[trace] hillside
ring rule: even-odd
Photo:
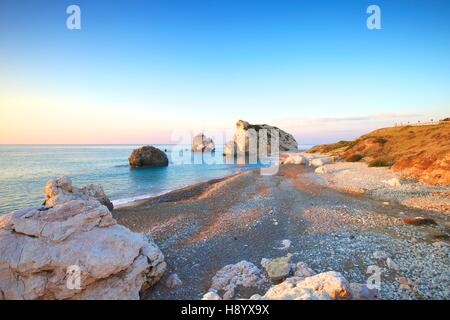
[[[408,126],[385,128],[379,129],[358,138],[352,141],[342,141],[332,144],[318,145],[308,150],[309,153],[326,153],[340,156],[347,161],[363,161],[369,164],[369,166],[388,166],[395,170],[400,170],[407,178],[415,178],[427,183],[433,184],[446,185],[450,184],[450,123],[441,123],[441,124],[425,126]]]

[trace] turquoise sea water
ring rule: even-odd
[[[131,169],[128,165],[128,156],[137,145],[0,145],[0,214],[25,207],[39,205],[44,200],[43,189],[45,184],[49,179],[63,175],[69,176],[77,187],[91,183],[100,184],[116,205],[136,199],[160,194],[192,184],[228,175],[240,170],[259,167],[261,164],[245,165],[225,164],[222,155],[222,148],[218,147],[214,157],[214,161],[205,159],[214,155],[204,153],[204,162],[215,162],[215,164],[208,164],[202,163],[201,154],[185,151],[184,156],[191,160],[183,164],[175,164],[171,156],[174,145],[154,145],[162,150],[166,150],[169,158],[169,166],[162,168],[145,168]]]

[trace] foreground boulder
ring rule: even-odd
[[[254,295],[249,299],[256,300],[328,300],[349,299],[351,296],[350,285],[346,279],[338,272],[331,271],[311,276],[305,278],[301,277],[292,277],[287,279],[280,284],[272,287],[262,296],[258,295]]]
[[[233,299],[235,295],[235,291],[237,287],[252,287],[260,285],[266,282],[267,280],[261,270],[252,263],[245,260],[238,263],[227,265],[217,272],[215,276],[213,277],[211,287],[208,293],[203,296],[203,300],[214,300],[221,299],[217,292],[223,292],[223,300],[228,300]]]
[[[168,159],[166,154],[161,150],[152,146],[144,146],[133,150],[131,154],[128,159],[131,167],[135,167],[152,166],[157,167],[164,166],[168,166]]]
[[[71,179],[64,176],[59,178],[48,181],[44,189],[45,198],[44,205],[47,206],[54,206],[58,204],[62,204],[72,200],[88,200],[93,199],[97,200],[108,208],[112,212],[114,206],[105,194],[101,186],[93,184],[80,188],[73,186]]]
[[[192,151],[199,152],[215,151],[215,144],[212,138],[206,137],[203,133],[195,136],[192,141],[192,148],[191,146]]]
[[[0,217],[0,299],[139,299],[140,291],[152,285],[161,278],[166,268],[162,253],[149,236],[132,232],[123,226],[118,225],[107,208],[95,199],[73,200],[50,207],[27,208],[4,215]]]
[[[228,156],[238,154],[249,154],[258,152],[267,152],[268,155],[272,154],[271,137],[275,130],[279,135],[279,151],[288,151],[297,150],[298,144],[292,135],[276,127],[265,124],[261,125],[254,125],[240,119],[236,124],[236,131],[232,141],[227,142],[224,147],[224,154]],[[265,128],[267,131],[267,136],[260,137],[259,132]]]

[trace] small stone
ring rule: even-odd
[[[398,281],[401,289],[405,289],[409,291],[413,291],[415,287],[413,282],[409,279],[405,277],[399,277]]]
[[[170,289],[172,289],[178,286],[182,285],[182,281],[181,281],[176,273],[172,273],[167,279],[165,283],[166,287]]]
[[[281,250],[285,250],[289,248],[291,245],[291,241],[287,239],[281,241],[281,247],[273,248],[276,249]]]
[[[420,217],[417,217],[413,218],[404,218],[402,219],[403,223],[410,225],[420,226],[425,225],[436,225],[436,223],[433,219],[429,218]]]
[[[200,300],[222,300],[220,296],[218,294],[216,290],[212,289],[210,289],[210,291],[203,295],[202,299]]]
[[[398,271],[399,269],[398,265],[390,258],[388,257],[386,261],[386,263],[388,267],[388,268],[393,270]]]
[[[443,241],[436,241],[438,242],[434,242],[432,245],[436,247],[446,247],[450,245]]]
[[[321,167],[317,167],[315,170],[315,173],[321,174],[325,174],[327,171],[325,167],[323,166],[319,166]]]
[[[298,262],[295,267],[295,271],[294,276],[299,277],[307,277],[312,276],[316,274],[316,272],[307,266],[307,264],[303,262]]]
[[[388,258],[388,254],[385,252],[380,250],[373,252],[373,257],[378,260],[383,260]]]
[[[357,300],[373,300],[378,298],[379,293],[377,289],[376,288],[370,289],[368,288],[366,284],[352,283],[350,285],[350,290],[352,298],[352,299]]]
[[[381,181],[384,183],[388,184],[389,186],[396,187],[400,187],[401,185],[401,183],[399,179],[397,178],[392,178],[392,179]]]
[[[289,254],[285,257],[281,257],[273,259],[262,259],[261,264],[263,266],[271,280],[276,281],[282,280],[288,276],[291,270],[290,260],[293,255]]]

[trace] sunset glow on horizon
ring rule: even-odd
[[[78,1],[82,14],[82,30],[68,30],[65,26],[67,1],[48,1],[34,2],[3,0],[0,7],[0,144],[119,144],[174,143],[172,136],[175,130],[194,132],[213,130],[232,130],[237,120],[274,125],[293,134],[300,144],[314,144],[354,138],[370,130],[399,123],[435,120],[450,116],[450,28],[450,2],[433,0],[433,7],[426,1],[377,1],[383,12],[383,29],[369,31],[365,25],[367,2],[358,0],[326,6],[315,1],[287,1],[282,7],[262,1],[257,4],[230,1],[205,2],[199,1],[119,1],[106,4]]]

